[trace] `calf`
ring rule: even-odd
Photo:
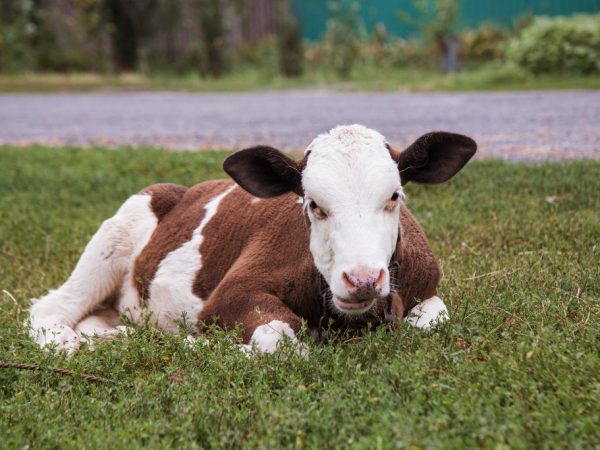
[[[435,295],[440,273],[422,229],[405,206],[402,185],[410,181],[431,184],[442,183],[457,173],[476,152],[476,142],[465,136],[442,132],[425,134],[401,153],[392,149],[381,134],[360,125],[340,126],[314,139],[298,162],[273,148],[262,146],[239,151],[226,159],[223,169],[234,179],[208,181],[189,188],[172,184],[155,184],[130,197],[111,219],[106,220],[89,242],[69,279],[58,289],[35,301],[30,310],[30,333],[40,346],[51,344],[68,351],[75,350],[86,335],[108,336],[118,332],[120,314],[137,323],[150,320],[163,330],[177,333],[183,325],[196,334],[202,325],[241,326],[244,342],[266,352],[272,352],[283,335],[295,340],[302,327],[311,332],[323,328],[325,322],[342,328],[406,318],[415,325],[426,327],[448,317],[444,303]]]

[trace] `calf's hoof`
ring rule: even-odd
[[[81,338],[73,329],[65,325],[57,325],[47,328],[41,327],[31,330],[30,332],[35,341],[41,348],[58,351],[63,351],[67,353],[67,355],[72,355],[79,347],[81,343]]]
[[[447,307],[439,297],[435,296],[423,301],[410,310],[407,316],[404,320],[415,327],[426,330],[432,329],[449,319]]]

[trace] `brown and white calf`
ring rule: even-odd
[[[35,301],[30,310],[30,333],[40,346],[52,344],[72,352],[87,335],[113,335],[119,328],[120,314],[138,323],[149,319],[165,331],[178,332],[184,324],[196,334],[202,324],[216,323],[223,326],[242,326],[244,342],[266,352],[273,352],[283,335],[295,340],[299,329],[316,330],[325,315],[345,324],[382,321],[385,301],[396,319],[407,318],[413,325],[427,327],[448,317],[444,303],[436,295],[440,271],[421,228],[405,206],[402,185],[410,181],[433,184],[444,182],[457,173],[476,152],[476,142],[465,136],[442,132],[426,134],[402,152],[395,152],[378,132],[358,125],[337,127],[313,140],[299,162],[270,147],[255,147],[233,154],[224,162],[224,169],[234,180],[211,180],[189,188],[172,184],[155,184],[130,197],[111,219],[106,220],[89,242],[69,279],[58,289]],[[394,275],[390,268],[397,261]]]

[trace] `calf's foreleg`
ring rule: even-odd
[[[246,293],[243,297],[235,296],[225,296],[227,291],[223,289],[224,296],[217,291],[209,300],[200,314],[200,321],[206,323],[216,323],[227,328],[233,328],[240,325],[243,332],[244,347],[247,349],[254,348],[262,352],[273,354],[282,340],[289,339],[293,342],[298,344],[298,349],[301,354],[305,353],[304,347],[297,341],[297,335],[303,325],[300,318],[291,311],[279,298],[267,293]]]
[[[448,320],[449,316],[447,308],[443,301],[438,296],[434,296],[419,303],[410,310],[404,320],[413,326],[423,329],[429,329],[434,328],[438,325]]]

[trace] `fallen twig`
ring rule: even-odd
[[[80,373],[70,370],[62,368],[51,368],[43,367],[38,365],[32,364],[17,363],[5,361],[0,360],[0,368],[11,368],[23,370],[30,370],[35,371],[44,370],[66,376],[79,377],[91,382],[115,383],[114,381],[100,376],[84,373]]]

